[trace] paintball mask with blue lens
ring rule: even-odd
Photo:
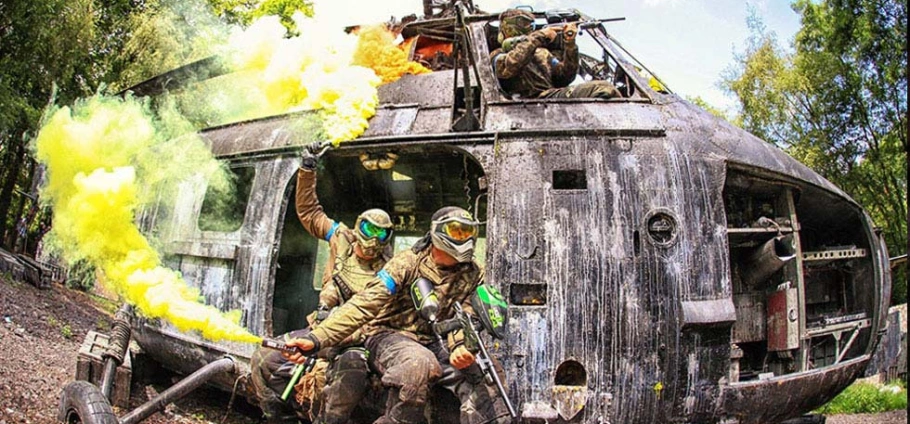
[[[389,215],[384,211],[380,209],[371,209],[362,213],[357,219],[354,232],[363,252],[366,256],[373,257],[378,256],[386,245],[390,242],[393,232],[393,226]]]

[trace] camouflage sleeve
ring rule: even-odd
[[[305,230],[315,237],[321,239],[328,241],[334,233],[339,224],[329,218],[324,212],[322,207],[319,203],[316,193],[316,176],[315,172],[301,168],[298,171],[296,195],[296,208],[298,217]]]
[[[551,73],[551,77],[554,87],[564,87],[569,85],[576,78],[578,71],[578,48],[575,42],[565,43],[562,53],[562,59],[557,62],[552,68]]]
[[[376,277],[369,281],[363,290],[352,297],[333,313],[314,330],[312,334],[318,341],[321,348],[330,347],[338,344],[363,326],[371,321],[384,306],[391,303],[394,297],[406,289],[403,282],[408,280],[409,273],[412,268],[413,254],[406,254],[402,253],[389,261]]]
[[[339,293],[333,279],[329,278],[328,281],[325,281],[319,295],[319,303],[329,308],[332,308],[340,305],[341,302]]]
[[[509,79],[518,75],[522,69],[530,62],[534,55],[536,49],[548,43],[547,37],[539,31],[530,34],[525,40],[518,43],[508,52],[501,51],[493,56],[493,66],[496,77],[500,79]]]

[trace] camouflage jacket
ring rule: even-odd
[[[387,252],[374,260],[366,261],[360,259],[353,253],[353,245],[356,240],[353,231],[346,226],[331,219],[325,214],[316,194],[316,173],[302,168],[298,172],[296,198],[296,208],[298,217],[305,230],[315,237],[329,242],[330,252],[323,275],[323,287],[320,293],[320,303],[330,308],[339,306],[355,294],[363,290],[368,282],[373,279],[391,255]]]
[[[568,86],[576,77],[578,69],[578,48],[574,41],[565,43],[565,48],[558,57],[545,47],[548,43],[547,37],[540,31],[535,31],[522,41],[516,44],[510,51],[506,52],[501,49],[494,50],[491,55],[494,72],[504,90],[511,94],[517,94],[525,98],[546,97],[548,90]]]
[[[438,319],[442,321],[454,317],[454,302],[459,302],[467,313],[474,314],[469,299],[484,278],[483,268],[475,262],[460,264],[452,268],[442,268],[436,265],[430,254],[431,247],[418,252],[408,250],[395,255],[368,285],[366,289],[351,299],[312,332],[323,348],[334,345],[362,326],[363,335],[368,336],[395,330],[426,345],[436,339],[428,322],[420,317],[411,300],[410,285],[420,277],[428,278],[434,285],[439,301]],[[453,348],[462,342],[461,331],[449,335],[449,349]]]

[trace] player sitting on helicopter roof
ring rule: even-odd
[[[491,52],[491,59],[494,72],[504,90],[508,93],[526,98],[608,98],[621,97],[620,93],[613,84],[607,81],[589,81],[577,85],[569,86],[577,75],[579,59],[575,38],[577,34],[577,26],[573,23],[567,24],[563,30],[564,47],[561,52],[551,52],[547,47],[558,37],[558,31],[553,28],[544,28],[533,32],[534,15],[526,10],[516,9],[509,9],[500,14],[500,25],[498,39],[502,47]]]
[[[312,326],[278,337],[288,339],[297,338],[309,333],[319,322],[327,317],[330,310],[340,305],[362,290],[391,257],[392,222],[388,214],[380,209],[370,209],[359,215],[353,229],[331,219],[324,213],[316,194],[316,164],[324,148],[314,145],[305,149],[297,180],[296,205],[299,221],[312,236],[329,241],[330,252],[323,275],[323,287],[320,293],[318,311],[307,318]],[[369,385],[367,355],[360,333],[355,333],[331,351],[320,355],[329,357],[331,364],[320,363],[304,377],[297,387],[307,389],[283,400],[281,397],[291,379],[294,363],[286,360],[278,350],[259,348],[251,358],[252,379],[263,411],[271,423],[296,422],[298,417],[330,424],[345,424],[366,393]],[[325,389],[320,383],[325,377]]]

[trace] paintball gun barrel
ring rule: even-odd
[[[604,23],[609,22],[624,21],[626,17],[620,17],[616,18],[595,19],[570,22],[565,22],[549,23],[535,29],[553,28],[561,32],[568,24],[575,24],[579,30],[584,29],[592,28]]]
[[[459,303],[453,303],[456,313],[456,318],[464,334],[465,345],[469,350],[473,350],[472,346],[477,348],[476,362],[486,379],[494,383],[500,396],[505,403],[512,418],[517,418],[517,413],[504,388],[501,380],[493,365],[491,358],[482,340],[472,319],[463,309]],[[439,324],[445,325],[445,322]]]
[[[465,347],[472,352],[476,352],[475,361],[489,383],[495,383],[498,393],[505,403],[512,418],[517,418],[517,414],[493,365],[492,360],[482,340],[472,317],[464,311],[461,305],[456,302],[452,304],[456,315],[450,319],[442,321],[438,320],[439,302],[433,283],[422,277],[414,281],[411,286],[411,296],[415,307],[420,315],[429,322],[432,331],[440,344],[444,347],[442,335],[461,329],[463,331]],[[500,338],[504,337],[503,328],[505,321],[504,312],[501,308],[506,306],[498,291],[493,288],[482,284],[471,298],[472,307],[482,315],[479,325],[494,337]]]

